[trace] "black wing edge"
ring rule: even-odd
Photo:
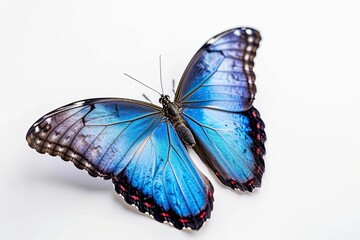
[[[112,179],[116,192],[121,195],[128,204],[133,205],[141,212],[147,214],[151,216],[157,221],[162,223],[167,222],[169,223],[177,229],[181,230],[185,228],[189,228],[193,230],[199,230],[202,226],[211,216],[211,212],[213,208],[213,202],[214,200],[213,195],[214,189],[211,183],[208,192],[208,202],[205,206],[203,210],[198,214],[189,218],[185,218],[180,216],[173,211],[167,211],[155,203],[154,199],[145,195],[139,190],[131,186],[126,176],[120,173],[118,176]]]
[[[224,185],[229,187],[234,190],[239,190],[245,192],[247,191],[252,192],[256,188],[261,188],[262,177],[265,171],[265,165],[263,157],[266,153],[265,145],[264,144],[266,140],[266,135],[264,129],[265,125],[261,118],[260,119],[260,114],[256,108],[252,107],[250,109],[241,113],[249,118],[250,122],[251,129],[250,135],[253,142],[251,149],[254,155],[255,159],[255,167],[253,171],[254,177],[250,179],[244,183],[240,183],[232,179],[227,179],[223,177],[217,171],[214,165],[209,161],[204,162],[212,169],[216,176]],[[200,146],[196,145],[194,149],[201,159],[207,159],[206,155]]]
[[[252,44],[253,44],[257,47],[259,46],[259,42],[262,40],[261,35],[259,31],[254,28],[250,27],[247,27],[242,26],[238,27],[235,27],[224,31],[216,35],[207,41],[200,49],[204,49],[209,47],[211,45],[216,42],[222,37],[232,32],[238,31],[237,30],[242,32],[241,39],[242,37],[245,41],[248,37],[255,37],[255,38]],[[221,42],[219,45],[222,44]]]

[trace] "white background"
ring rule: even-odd
[[[359,114],[359,56],[360,50],[359,15],[356,1],[297,1],[183,1],[107,1],[73,0],[69,1],[11,0],[1,2],[0,9],[0,82],[1,117],[0,156],[0,239],[239,239],[360,239]],[[204,42],[217,33],[236,26],[252,26],[260,31],[263,38],[255,62],[258,92],[254,105],[259,109],[266,124],[267,140],[266,170],[262,188],[251,194],[238,194],[222,187],[193,153],[193,160],[211,180],[215,188],[214,208],[210,221],[198,232],[179,231],[165,224],[160,224],[130,208],[115,194],[111,182],[89,177],[86,172],[77,170],[73,165],[48,155],[41,155],[28,147],[24,137],[28,128],[42,115],[58,107],[77,100],[98,97],[122,97],[140,99],[144,92],[156,103],[159,96],[121,74],[125,72],[160,90],[158,56],[163,55],[163,75],[166,92],[171,94],[171,79],[178,80],[191,57]]]

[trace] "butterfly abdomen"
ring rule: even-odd
[[[186,144],[192,147],[196,145],[195,139],[192,133],[189,128],[185,125],[185,121],[180,114],[179,107],[170,101],[163,105],[165,115],[166,115],[174,127],[181,140]]]
[[[179,136],[182,141],[186,144],[192,147],[194,147],[196,144],[194,137],[192,134],[192,133],[188,127],[182,122],[178,122],[175,126],[175,129]]]

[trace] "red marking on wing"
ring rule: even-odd
[[[205,211],[202,213],[201,213],[199,217],[202,218],[204,218],[207,212]]]
[[[126,192],[126,189],[121,185],[119,186],[122,191]]]
[[[140,198],[134,195],[129,196],[136,201],[140,200],[138,199]]]
[[[259,155],[261,150],[260,149],[258,146],[256,149],[256,154]]]
[[[261,140],[261,135],[259,134],[257,134],[257,139],[260,140]]]
[[[144,202],[143,205],[148,208],[151,208],[152,206],[150,203],[146,202]]]
[[[160,214],[164,217],[169,217],[170,215],[166,213],[165,214],[164,212]]]

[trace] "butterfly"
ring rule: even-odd
[[[159,101],[162,107],[146,102],[121,98],[102,98],[79,101],[59,108],[47,114],[34,123],[27,133],[26,139],[30,147],[41,153],[47,153],[53,156],[59,156],[66,161],[71,161],[77,168],[86,170],[92,177],[99,177],[113,182],[116,192],[122,196],[128,204],[135,205],[140,212],[147,213],[160,222],[168,222],[178,229],[188,228],[198,230],[210,217],[213,206],[213,186],[206,176],[201,173],[190,158],[187,148],[193,148],[201,159],[225,186],[242,191],[251,191],[260,186],[265,167],[263,157],[265,153],[264,143],[266,139],[263,122],[259,113],[252,105],[256,92],[254,66],[254,58],[261,39],[259,32],[253,28],[240,27],[223,32],[208,40],[193,57],[182,76],[173,102],[168,95],[161,94]]]

